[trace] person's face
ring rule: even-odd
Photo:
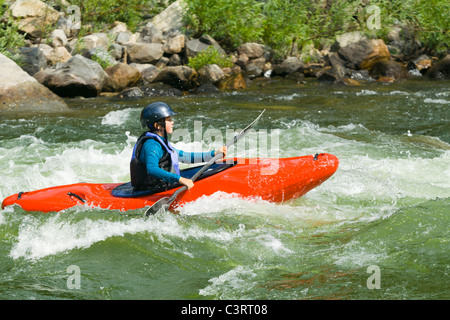
[[[166,131],[168,134],[172,134],[173,132],[174,121],[170,116],[165,119]]]

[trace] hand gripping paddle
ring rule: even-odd
[[[170,197],[165,197],[160,199],[147,209],[144,216],[147,216],[155,214],[162,208],[164,207],[168,208],[178,195],[179,194],[188,188],[184,186],[175,191]],[[265,111],[265,108],[258,117],[244,129],[232,139],[226,143],[226,147],[229,148],[233,145],[237,143],[247,132],[251,130],[261,117]],[[193,176],[191,180],[194,181],[205,171],[217,160],[223,156],[223,153],[220,152],[210,160]]]

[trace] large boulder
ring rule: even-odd
[[[201,84],[206,84],[208,83],[213,84],[217,83],[225,77],[225,74],[221,68],[216,64],[208,64],[200,69],[198,72],[199,77],[198,77],[200,85]]]
[[[185,66],[175,66],[173,67],[167,67],[162,70],[154,80],[154,82],[161,82],[168,85],[181,90],[189,90],[193,88],[197,85],[197,80],[198,76],[197,72],[193,69],[189,67]]]
[[[131,63],[148,64],[146,63],[154,64],[162,57],[164,53],[163,49],[163,45],[158,43],[127,43],[127,49],[128,57]]]
[[[21,32],[25,33],[32,38],[39,38],[42,34],[42,30],[47,26],[53,25],[59,20],[60,14],[51,7],[39,0],[16,0],[9,8],[2,17],[2,21],[5,21],[11,18],[17,21],[18,27]]]
[[[170,34],[173,36],[180,34],[182,34],[182,29],[185,25],[183,21],[184,10],[183,5],[183,0],[177,0],[170,5],[163,11],[159,14],[155,16],[152,20],[153,25],[161,31],[164,36]]]
[[[351,69],[359,69],[370,70],[373,65],[377,62],[390,59],[390,53],[388,48],[382,39],[372,39],[370,40],[362,40],[351,44],[339,49],[338,52],[345,62],[347,67]]]
[[[284,60],[281,64],[277,65],[274,66],[272,74],[274,76],[285,76],[298,71],[304,67],[304,64],[299,58],[295,57],[288,57],[288,58]]]
[[[125,88],[134,86],[138,82],[141,77],[139,70],[129,65],[123,63],[119,63],[115,65],[107,68],[106,67],[105,71],[109,76],[104,86],[103,90],[113,92],[119,92],[125,89]]]
[[[47,87],[60,96],[65,97],[74,97],[78,96],[89,97],[95,97],[100,93],[108,77],[107,73],[103,69],[98,63],[80,55],[75,55],[65,63],[54,69],[46,69],[35,74],[35,77],[39,82]]]
[[[68,110],[68,107],[64,101],[24,71],[14,62],[0,53],[0,67],[3,75],[8,75],[0,77],[0,110],[5,111],[35,111],[37,112],[42,111],[46,112],[55,111],[61,111]]]
[[[248,57],[250,59],[254,59],[261,58],[263,55],[265,51],[265,47],[263,45],[256,43],[245,43],[241,45],[237,48],[239,55],[244,55]]]

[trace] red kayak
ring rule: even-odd
[[[181,193],[169,208],[174,209],[186,203],[194,201],[203,196],[208,196],[218,192],[232,193],[244,198],[257,198],[273,202],[281,202],[299,197],[316,187],[332,176],[337,171],[339,160],[333,155],[323,153],[314,155],[289,158],[257,158],[243,159],[239,158],[224,160],[213,165],[195,181],[195,186],[190,190]],[[13,205],[17,205],[27,211],[50,212],[61,211],[78,205],[96,208],[125,211],[143,208],[150,206],[163,197],[170,197],[180,186],[178,185],[168,190],[155,190],[140,192],[134,191],[130,183],[79,183],[48,188],[35,191],[23,192],[10,196],[2,201],[2,208]],[[182,170],[181,175],[188,178],[192,177],[202,166],[197,166]]]

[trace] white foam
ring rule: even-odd
[[[119,126],[125,124],[127,120],[128,120],[133,109],[122,109],[124,110],[112,111],[110,112],[103,117],[101,121],[102,125],[112,125]]]
[[[450,104],[450,101],[443,99],[434,99],[428,98],[424,100],[425,103],[442,104]]]
[[[203,296],[220,296],[217,298],[226,299],[236,295],[237,292],[244,292],[251,289],[253,285],[252,284],[251,279],[256,277],[257,275],[254,271],[254,267],[244,266],[237,266],[237,267],[217,277],[210,279],[209,281],[211,284],[202,289],[199,290],[199,294]]]
[[[76,249],[85,249],[96,243],[115,236],[121,237],[127,234],[134,234],[144,232],[148,232],[163,241],[169,238],[179,238],[185,240],[191,238],[200,239],[204,238],[217,243],[223,242],[227,243],[240,236],[241,228],[235,231],[213,231],[203,230],[194,224],[187,226],[180,225],[173,214],[166,214],[162,217],[151,217],[147,219],[137,218],[132,218],[121,221],[99,220],[92,220],[86,217],[79,221],[71,221],[66,214],[58,214],[43,221],[32,216],[26,216],[20,226],[17,241],[13,246],[9,255],[14,259],[22,258],[34,260]],[[69,213],[75,215],[75,219],[77,213]]]

